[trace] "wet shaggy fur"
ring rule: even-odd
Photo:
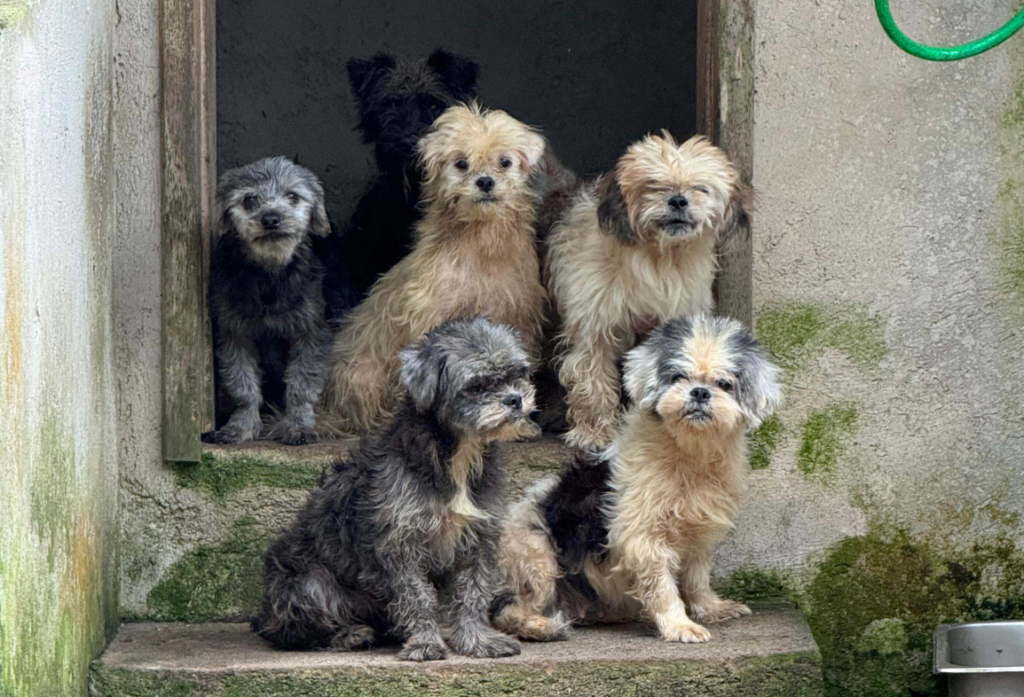
[[[715,547],[732,527],[745,489],[748,466],[746,434],[777,408],[781,398],[777,369],[741,324],[731,319],[701,316],[670,321],[625,357],[624,385],[633,403],[613,444],[595,465],[581,459],[564,474],[538,481],[513,508],[503,530],[500,555],[503,578],[513,598],[495,612],[495,626],[526,639],[551,640],[567,638],[572,621],[624,621],[640,616],[653,623],[666,641],[703,642],[711,635],[699,622],[715,622],[750,614],[747,606],[719,597],[710,587],[711,560]]]
[[[357,205],[344,234],[337,239],[332,256],[349,275],[331,273],[328,278],[328,296],[336,299],[329,308],[329,318],[339,318],[348,307],[345,299],[350,286],[357,300],[364,297],[374,282],[407,254],[411,246],[414,226],[421,216],[419,204],[422,179],[417,160],[416,142],[447,107],[476,97],[478,65],[469,59],[438,49],[427,58],[413,61],[381,53],[367,59],[352,58],[347,65],[349,80],[359,113],[358,127],[364,141],[374,147],[377,171]]]
[[[330,335],[325,322],[323,287],[324,266],[313,250],[313,240],[330,234],[321,183],[313,173],[280,156],[226,172],[220,179],[217,198],[220,220],[211,260],[210,301],[214,325],[219,386],[234,403],[230,418],[219,430],[203,435],[206,442],[234,443],[258,439],[262,429],[261,409],[266,385],[284,381],[284,416],[272,433],[289,445],[316,441],[314,406],[318,401],[325,376]]]
[[[546,237],[544,273],[556,331],[556,366],[567,395],[569,431],[565,437],[569,445],[595,452],[608,445],[614,434],[621,401],[619,363],[624,353],[641,341],[652,328],[673,317],[711,311],[716,241],[746,228],[745,202],[748,195],[727,155],[700,136],[679,144],[666,133],[647,137],[631,145],[613,170],[595,181],[549,195],[540,216],[541,237]]]
[[[490,627],[488,614],[497,585],[497,542],[505,510],[505,476],[492,447],[493,442],[517,437],[528,426],[534,398],[528,358],[515,329],[476,319],[445,323],[402,352],[401,381],[407,397],[398,415],[383,433],[365,442],[349,462],[341,462],[312,495],[295,525],[266,553],[264,608],[252,625],[255,631],[281,648],[351,650],[388,637],[405,643],[398,657],[416,661],[443,659],[449,650],[476,658],[519,654],[518,642]],[[438,587],[452,592],[446,619],[441,615]],[[441,636],[444,619],[451,628],[447,639]]]
[[[536,176],[545,162],[546,142],[540,134],[501,111],[462,105],[447,109],[420,142],[425,212],[417,226],[415,248],[377,282],[368,298],[347,316],[333,346],[331,375],[325,391],[324,406],[332,428],[344,432],[365,432],[381,426],[400,404],[398,350],[441,322],[458,317],[480,315],[518,328],[532,356],[536,357],[546,299],[540,275],[534,225],[539,196]]]

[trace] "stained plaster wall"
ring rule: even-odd
[[[756,330],[788,370],[787,406],[756,438],[759,467],[738,529],[723,552],[724,570],[744,568],[732,579],[742,585],[752,568],[790,570],[781,577],[803,601],[830,668],[833,694],[907,694],[911,688],[930,694],[940,687],[927,677],[927,643],[934,623],[956,619],[1020,616],[1024,606],[1020,575],[1021,514],[1024,510],[1024,217],[1024,100],[1024,38],[970,61],[947,64],[926,63],[899,52],[882,32],[869,1],[757,2],[754,131],[754,183],[760,193],[753,269]],[[1020,8],[1011,0],[929,0],[917,3],[894,3],[898,21],[912,37],[938,44],[959,43],[996,28]]]
[[[7,697],[84,696],[87,690],[88,666],[112,634],[118,618],[117,535],[118,500],[111,303],[111,241],[115,230],[112,118],[114,2],[5,2],[0,17],[0,421],[0,667],[0,695]]]

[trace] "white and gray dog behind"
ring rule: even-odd
[[[405,642],[398,657],[415,661],[443,659],[449,650],[472,657],[497,657],[519,654],[519,642],[491,627],[488,614],[498,585],[497,545],[506,507],[505,474],[492,447],[496,441],[513,439],[534,429],[529,417],[534,405],[534,389],[529,380],[531,365],[517,330],[476,318],[444,323],[401,352],[400,380],[406,401],[386,429],[364,441],[349,461],[340,461],[312,494],[294,526],[270,547],[265,559],[265,593],[262,611],[252,625],[257,633],[281,648],[352,650],[386,639]],[[439,589],[451,591],[447,617],[440,612]],[[451,630],[446,640],[440,628],[446,618]]]
[[[304,444],[317,440],[314,406],[318,401],[326,374],[330,333],[326,323],[323,289],[324,267],[313,248],[313,238],[329,235],[331,230],[325,209],[323,188],[315,174],[283,157],[272,157],[227,172],[220,178],[217,199],[220,216],[211,261],[210,302],[215,331],[219,386],[235,403],[229,420],[220,429],[204,435],[205,441],[226,444],[254,440],[262,434],[261,410],[267,380],[284,382],[285,415],[270,435],[278,435],[286,444]]]

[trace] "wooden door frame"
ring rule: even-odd
[[[198,462],[201,457],[201,434],[213,426],[213,365],[212,334],[207,301],[208,272],[216,175],[215,0],[160,0],[161,168],[161,285],[162,295],[163,447],[165,460]]]
[[[161,226],[163,417],[164,459],[197,462],[201,456],[201,433],[212,427],[214,390],[212,335],[207,299],[210,248],[216,180],[216,125],[215,0],[160,0],[161,110]],[[754,0],[698,0],[697,101],[697,131],[707,135],[730,155],[748,185],[753,175]],[[719,251],[719,272],[715,290],[718,311],[750,323],[752,314],[751,241],[748,233]]]
[[[738,169],[745,184],[751,185],[753,175],[754,24],[754,0],[698,0],[698,29],[697,132],[704,134],[726,151]],[[715,285],[716,308],[718,312],[741,320],[749,326],[752,321],[752,241],[749,220],[747,229],[719,249],[719,269]]]

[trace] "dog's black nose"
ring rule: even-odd
[[[275,230],[279,228],[280,224],[280,215],[275,212],[269,212],[262,215],[261,221],[263,228],[269,230]]]
[[[671,208],[675,210],[680,211],[684,209],[688,206],[688,199],[684,196],[680,195],[676,195],[669,199],[668,204]]]
[[[502,403],[507,406],[517,410],[522,410],[522,397],[517,394],[511,394],[503,397]]]
[[[690,395],[693,400],[699,403],[703,403],[709,401],[710,397],[711,397],[710,392],[706,387],[694,387],[691,391]]]
[[[495,182],[493,178],[489,176],[482,176],[476,180],[476,184],[479,189],[486,193],[492,191],[493,187],[494,189]]]

